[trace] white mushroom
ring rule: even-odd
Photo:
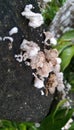
[[[8,40],[10,40],[11,43],[14,41],[12,37],[6,36],[4,38],[3,36],[3,41]]]
[[[24,52],[23,57],[24,61],[27,59],[33,59],[35,55],[36,56],[37,55],[39,50],[40,50],[40,48],[35,42],[26,40],[25,38],[20,46],[21,52],[22,50]]]
[[[17,27],[13,27],[9,32],[9,34],[10,36],[14,34],[18,33],[18,28]]]
[[[53,37],[51,38],[50,39],[50,44],[53,45],[57,45],[57,40]]]
[[[40,90],[42,97],[44,94],[43,90],[42,89],[41,92]]]
[[[43,88],[44,86],[44,80],[39,79],[35,73],[33,73],[33,74],[35,78],[34,83],[34,87],[38,88],[39,89]]]
[[[25,9],[23,9],[25,10],[21,13],[23,17],[24,16],[31,21],[29,21],[29,26],[30,26],[34,28],[40,27],[44,22],[43,17],[40,13],[35,13],[32,11],[31,10],[33,7],[31,4],[30,5],[26,5]]]
[[[55,39],[54,36],[51,32],[47,31],[48,32],[44,32],[45,36],[44,44],[47,45],[56,45],[57,43],[56,37]],[[48,41],[48,40],[50,40],[49,44]]]
[[[15,56],[14,56],[18,62],[22,62],[23,60],[23,56],[20,54],[16,55],[15,53]]]
[[[61,62],[61,58],[57,57],[59,58],[56,58],[58,64],[61,64],[62,60]]]

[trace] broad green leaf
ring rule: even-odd
[[[58,45],[56,47],[59,52],[59,54],[66,48],[72,46],[70,45],[74,45],[74,30],[67,32],[64,34],[63,35],[59,40],[58,38]]]
[[[73,109],[68,109],[70,110],[65,109],[61,109],[57,111],[54,117],[54,119],[53,121],[52,115],[53,114],[51,114],[43,120],[39,129],[37,130],[61,130],[61,129],[67,122],[72,116],[72,115],[74,111]]]
[[[60,39],[59,41],[67,40],[74,39],[74,30],[70,31],[69,31],[64,34],[63,35]]]
[[[65,50],[65,49],[70,47],[74,45],[72,44],[74,43],[70,42],[63,41],[63,43],[59,43],[56,47],[57,51],[58,49],[59,55]]]
[[[74,46],[67,48],[62,52],[60,56],[62,60],[61,66],[61,70],[64,71],[70,63],[71,60],[74,55]]]
[[[71,60],[74,55],[74,30],[72,31],[66,32],[59,40],[58,38],[58,43],[56,47],[55,47],[59,52],[59,56],[60,56],[62,60],[61,69],[63,71],[67,68],[70,63]]]

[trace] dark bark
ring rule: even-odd
[[[32,71],[30,67],[28,67],[23,63],[21,64],[16,61],[14,57],[15,54],[19,53],[19,48],[21,43],[23,39],[24,38],[28,40],[32,40],[36,42],[40,45],[41,49],[43,48],[42,42],[44,39],[43,35],[41,36],[40,36],[45,28],[44,26],[41,27],[37,29],[34,29],[28,26],[28,20],[22,17],[21,15],[21,11],[23,11],[25,5],[28,4],[32,3],[33,4],[35,8],[34,10],[35,12],[39,12],[39,9],[35,0],[11,0],[0,0],[0,35],[1,37],[8,36],[8,33],[11,28],[15,26],[17,26],[19,30],[19,31],[17,34],[13,35],[14,40],[12,50],[9,50],[8,47],[9,41],[4,41],[6,42],[0,41],[0,119],[9,119],[14,120],[35,121],[39,121],[43,119],[47,114],[49,112],[49,108],[53,98],[54,97],[50,95],[50,93],[48,97],[44,96],[41,96],[40,91],[33,86],[33,84],[32,79],[33,81]]]

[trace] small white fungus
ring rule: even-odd
[[[9,34],[10,36],[14,34],[18,33],[18,28],[17,27],[13,27],[9,32]]]
[[[66,86],[68,91],[71,90],[71,86],[68,82]]]
[[[34,8],[31,4],[30,5],[26,5],[24,10],[21,14],[23,15],[21,16],[24,16],[31,21],[29,21],[29,26],[33,27],[34,28],[40,27],[44,22],[43,17],[40,13],[35,13],[32,11],[30,10],[33,8]]]
[[[41,92],[40,90],[42,97],[44,94],[43,90],[42,89]]]
[[[53,34],[54,33],[52,33],[48,31],[44,32],[46,31],[43,32],[45,36],[44,44],[47,45],[49,45],[48,40],[50,40],[50,44],[52,45],[56,45],[57,43],[57,41]]]
[[[11,43],[14,41],[12,37],[6,36],[4,38],[3,36],[3,41],[8,40],[10,40]]]
[[[50,40],[50,44],[55,45],[57,45],[57,41],[53,36]]]
[[[44,80],[39,79],[34,72],[33,74],[35,78],[34,83],[34,87],[36,87],[36,88],[40,89],[44,87]]]
[[[40,127],[40,123],[35,123],[35,127],[38,127],[36,128]]]
[[[61,58],[57,57],[59,58],[56,58],[58,64],[62,63],[61,62]]]
[[[16,55],[15,53],[15,56],[14,56],[18,62],[22,62],[23,58],[24,57],[20,54]]]
[[[41,80],[37,78],[36,80],[35,78],[34,87],[35,87],[39,89],[44,87],[44,82]]]
[[[24,52],[23,56],[24,62],[27,58],[31,59],[39,53],[37,52],[41,49],[40,48],[37,44],[32,41],[27,41],[25,38],[20,46],[20,49],[24,51],[25,53]]]

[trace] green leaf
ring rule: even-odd
[[[70,130],[74,130],[74,123],[72,123],[70,128],[68,129]]]
[[[74,111],[73,109],[68,109],[70,110],[66,109],[59,109],[56,113],[54,117],[54,121],[53,118],[52,114],[51,114],[42,121],[41,125],[38,130],[61,130],[61,129],[67,122],[72,116],[72,115]]]
[[[0,120],[0,130],[18,130],[18,128],[17,125],[18,127],[17,123],[9,120]]]
[[[0,127],[4,127],[2,126],[7,127],[11,127],[12,125],[11,121],[5,120],[0,120]]]
[[[37,130],[37,128],[36,128],[34,123],[31,122],[27,122],[17,123],[13,121],[5,120],[0,120],[0,130]]]
[[[61,67],[62,72],[63,71],[67,68],[71,61],[72,57],[74,57],[74,30],[67,32],[59,39],[58,38],[58,43],[56,47],[56,48],[59,52],[59,55],[62,60]]]
[[[69,31],[64,34],[63,35],[59,40],[67,40],[74,39],[74,30],[70,31]]]
[[[38,127],[37,129],[34,125],[28,130],[38,130]]]
[[[68,79],[67,77],[68,81],[71,85],[71,91],[74,91],[74,72],[70,72],[72,71],[70,68],[70,70]],[[71,63],[71,67],[72,69],[74,65]]]
[[[18,125],[19,129],[20,130],[27,130],[26,127],[27,126],[22,123],[21,123]]]
[[[63,35],[59,40],[58,38],[58,46],[57,44],[56,48],[59,52],[59,54],[66,48],[71,46],[74,45],[74,30],[67,32],[64,34]]]
[[[59,109],[64,103],[68,101],[67,99],[63,99],[65,100],[61,100],[58,104],[57,107],[56,107],[54,112],[53,115],[54,116]]]
[[[16,128],[10,127],[12,128],[7,128],[7,130],[17,130],[17,128]],[[6,129],[5,128],[5,130],[6,130]]]
[[[23,122],[19,124],[18,125],[19,130],[38,130],[35,126],[35,124],[31,122]]]
[[[69,41],[65,42],[67,41],[63,41],[63,43],[60,42],[56,47],[56,48],[59,52],[59,56],[66,48],[72,47],[70,46],[73,46],[72,42],[67,42]]]
[[[7,128],[0,128],[0,130],[10,130]]]
[[[70,63],[71,60],[74,55],[74,46],[67,48],[61,53],[60,57],[62,60],[61,66],[61,70],[64,71]]]

